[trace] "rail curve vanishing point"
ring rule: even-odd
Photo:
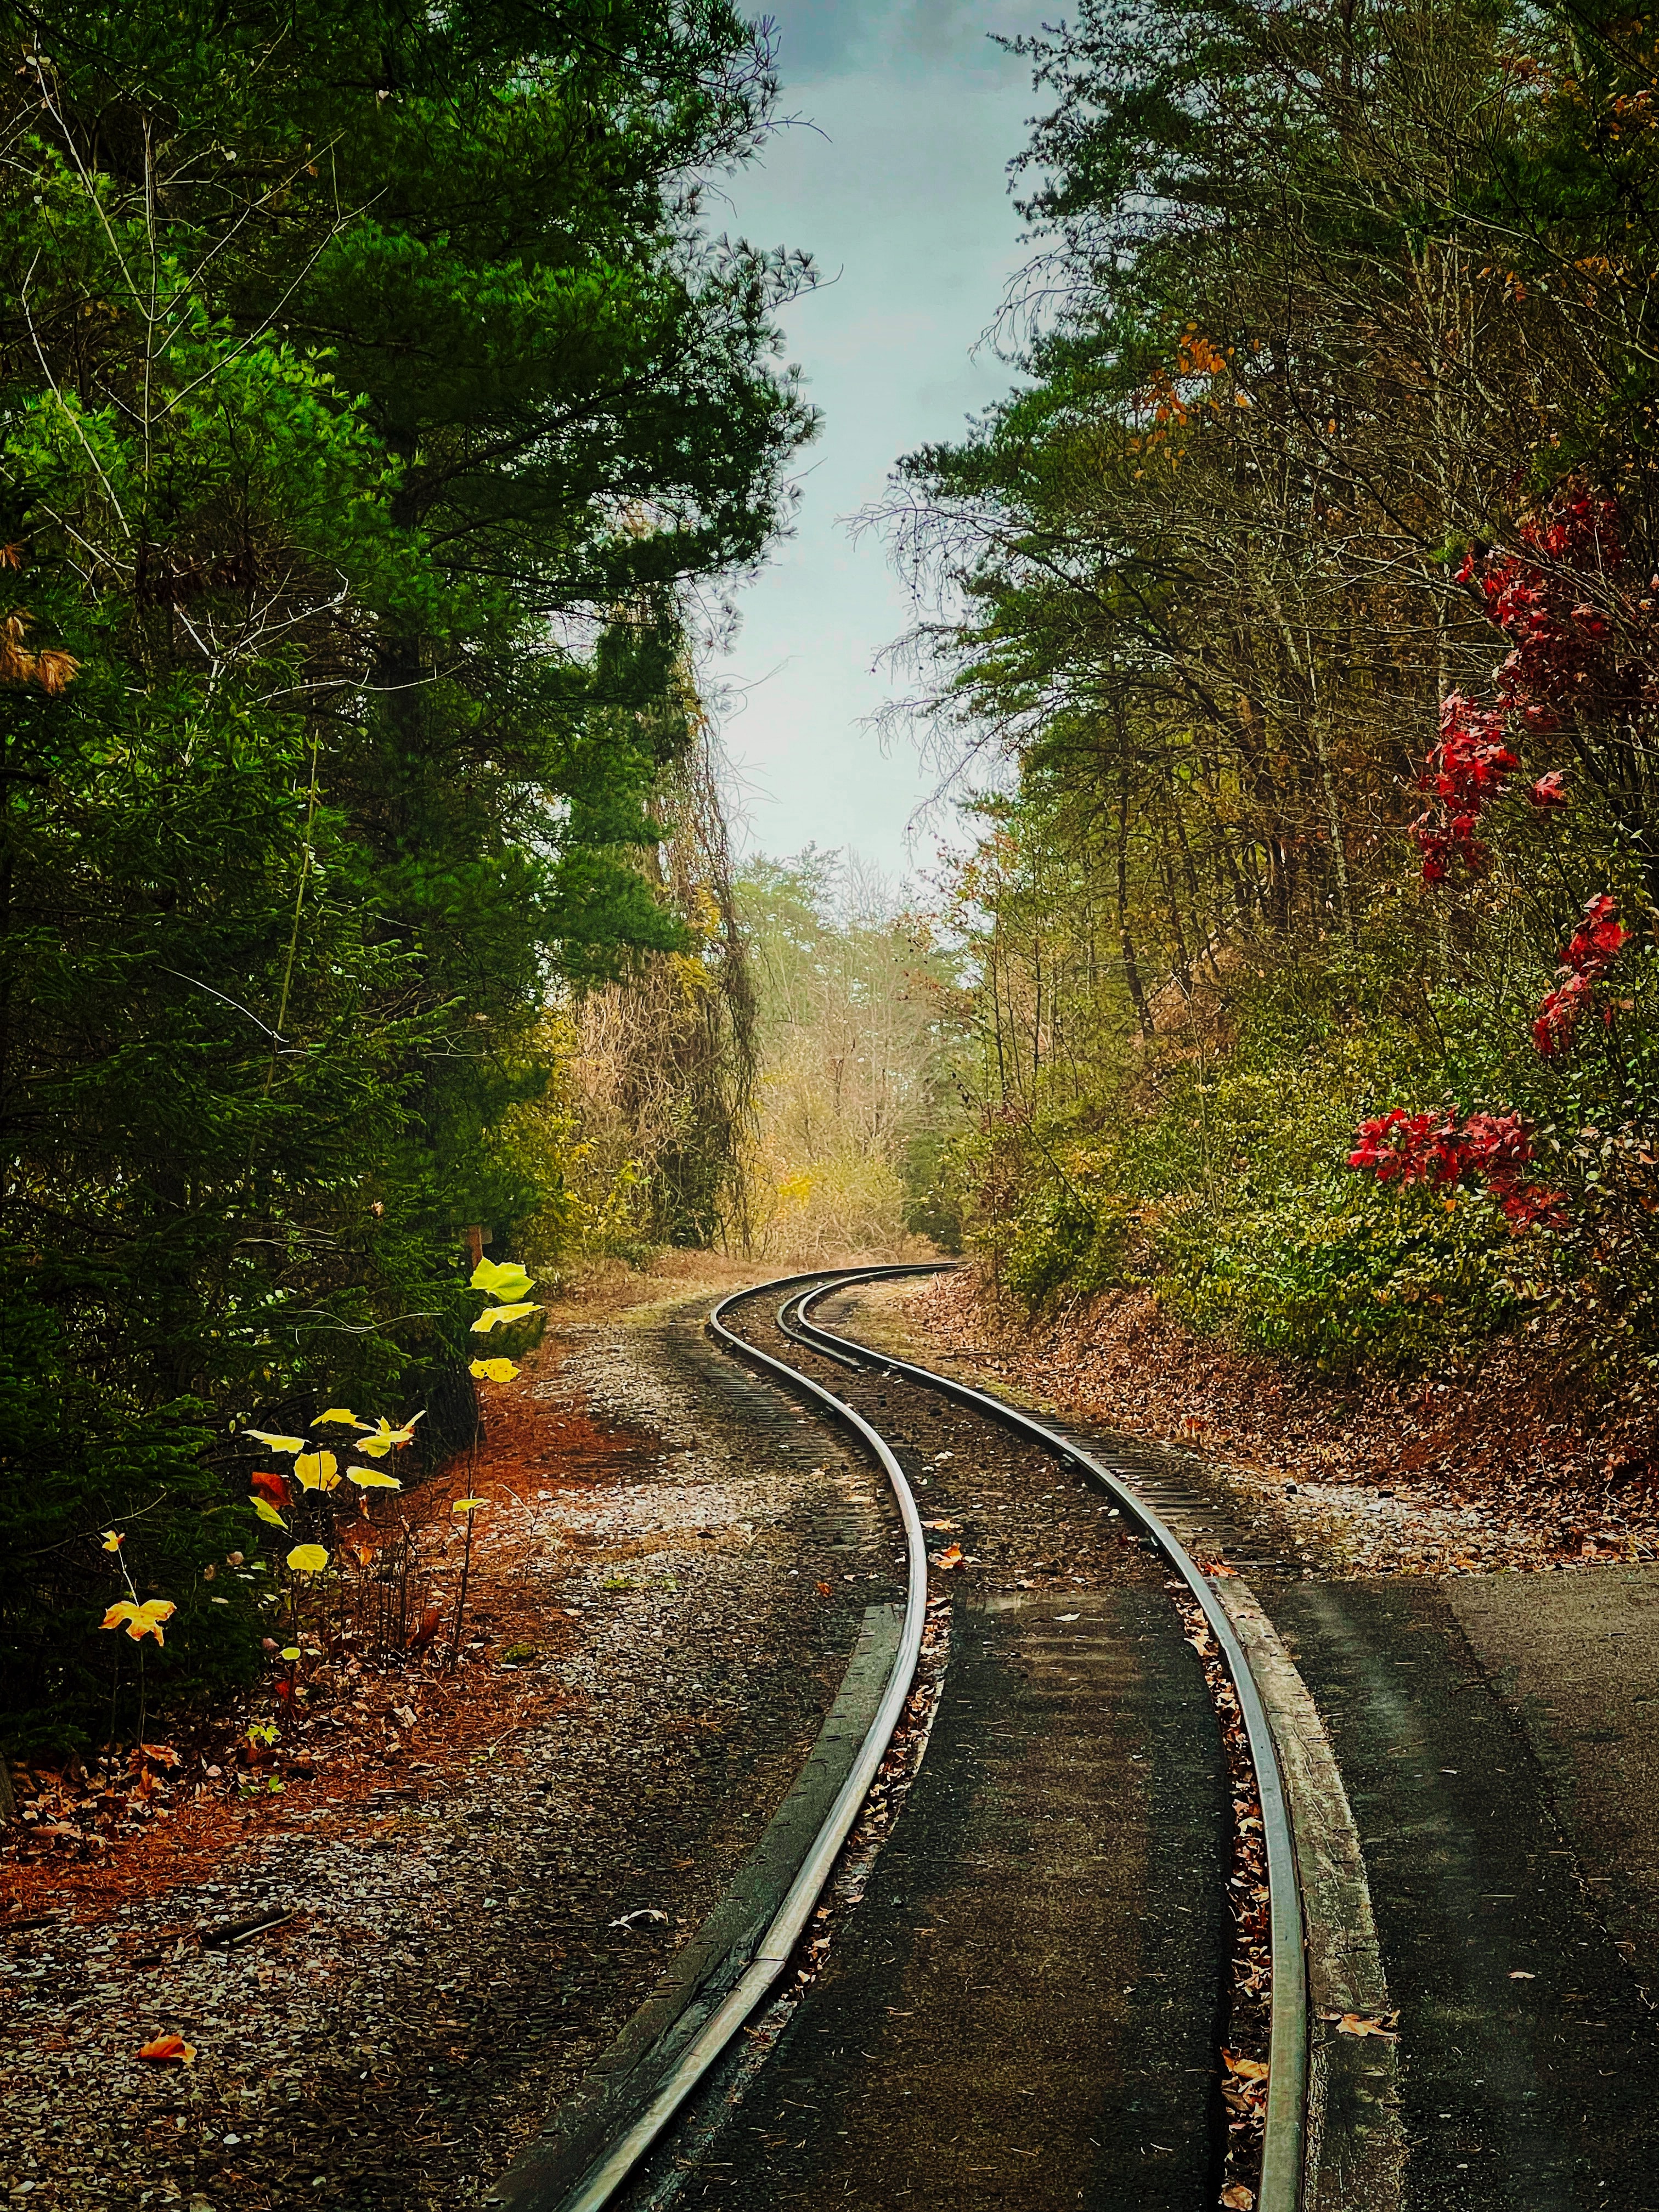
[[[900,1626],[875,1707],[827,1812],[798,1854],[793,1877],[759,1937],[752,1931],[726,1976],[705,1965],[678,1996],[678,2026],[652,2023],[657,2063],[636,2069],[637,2087],[611,2099],[599,2132],[574,2143],[543,2137],[489,2190],[484,2203],[508,2212],[599,2212],[612,2203],[779,1983],[817,1906],[904,1711],[921,1649],[927,1599],[927,1540],[913,1491],[889,1443],[861,1413],[822,1383],[742,1337],[726,1319],[738,1304],[776,1298],[775,1323],[787,1340],[850,1370],[891,1374],[942,1394],[1070,1463],[1104,1492],[1187,1585],[1214,1636],[1234,1683],[1256,1774],[1267,1863],[1272,1976],[1268,2086],[1257,2212],[1298,2212],[1307,2145],[1309,2021],[1303,1913],[1291,1823],[1272,1728],[1247,1656],[1213,1583],[1160,1516],[1126,1482],[1072,1440],[1000,1399],[823,1328],[806,1310],[823,1297],[860,1284],[939,1271],[937,1264],[812,1270],[735,1291],[713,1309],[707,1327],[720,1347],[805,1395],[860,1439],[887,1475],[903,1528],[907,1587]]]

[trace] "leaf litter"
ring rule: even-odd
[[[1644,1401],[1607,1398],[1589,1376],[1565,1372],[1526,1340],[1497,1339],[1473,1370],[1405,1377],[1368,1373],[1345,1381],[1190,1332],[1146,1289],[1114,1291],[1036,1320],[966,1268],[918,1286],[902,1282],[866,1294],[913,1336],[918,1357],[1135,1435],[1201,1452],[1208,1468],[1310,1563],[1334,1574],[1467,1575],[1504,1571],[1559,1571],[1659,1559],[1659,1424]]]

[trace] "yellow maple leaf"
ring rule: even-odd
[[[313,1428],[326,1424],[337,1424],[356,1427],[361,1425],[356,1414],[349,1409],[343,1407],[334,1407],[323,1412],[314,1419],[311,1425]]]
[[[475,1359],[470,1363],[470,1372],[475,1378],[504,1383],[516,1378],[520,1370],[511,1360],[504,1357],[487,1359]]]
[[[332,1452],[324,1451],[302,1455],[295,1462],[295,1474],[305,1488],[328,1492],[338,1486],[337,1460]]]
[[[348,1467],[346,1473],[349,1480],[360,1488],[387,1488],[399,1491],[402,1486],[400,1480],[380,1470],[358,1467]]]
[[[306,1441],[303,1437],[285,1436],[249,1428],[241,1432],[246,1436],[251,1437],[264,1443],[273,1449],[290,1453],[300,1453],[306,1449]]]
[[[496,1263],[482,1259],[471,1277],[471,1286],[475,1290],[506,1301],[522,1299],[533,1286],[533,1282],[520,1264],[514,1262]]]
[[[287,1555],[286,1565],[294,1572],[305,1575],[321,1573],[330,1564],[330,1554],[325,1547],[318,1544],[302,1544],[293,1547]]]
[[[148,1636],[153,1636],[159,1646],[164,1644],[161,1625],[171,1618],[177,1608],[173,1601],[155,1598],[141,1604],[125,1599],[110,1607],[100,1626],[106,1630],[125,1626],[129,1637],[137,1642]]]

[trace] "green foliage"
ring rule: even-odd
[[[1060,1296],[1085,1297],[1118,1285],[1123,1280],[1127,1224],[1121,1212],[1087,1202],[1073,1189],[1039,1188],[1007,1226],[1001,1276],[1007,1287],[1033,1309],[1047,1305]]]
[[[899,1166],[903,1193],[902,1224],[910,1235],[927,1239],[946,1255],[958,1256],[963,1253],[964,1228],[962,1202],[949,1175],[948,1153],[951,1139],[944,1129],[923,1129],[910,1136]]]
[[[213,1478],[185,1472],[207,1437],[255,1416],[294,1420],[332,1396],[449,1407],[452,1437],[471,1432],[460,1228],[485,1221],[507,1236],[558,1178],[531,1173],[501,1128],[550,1079],[539,1027],[549,990],[581,991],[686,945],[686,926],[642,865],[661,835],[653,805],[694,741],[678,598],[684,584],[757,554],[781,514],[787,459],[811,428],[772,327],[806,264],[709,239],[696,207],[703,180],[756,148],[774,92],[765,43],[726,6],[471,4],[435,13],[325,0],[224,10],[198,0],[110,9],[62,0],[32,15],[0,136],[0,539],[21,548],[20,611],[0,678],[0,1231],[34,1326],[12,1347],[14,1395],[76,1407],[59,1453],[26,1445],[55,1562],[92,1511],[131,1510],[147,1571],[188,1573]],[[8,1600],[81,1729],[84,1587],[58,1567]],[[204,1690],[234,1637],[226,1614],[185,1600],[147,1680]],[[40,1687],[8,1671],[0,1742]],[[28,672],[15,647],[23,635],[62,656]]]
[[[1492,1209],[1478,1199],[1462,1199],[1449,1214],[1422,1198],[1390,1200],[1333,1179],[1298,1187],[1276,1208],[1217,1221],[1200,1207],[1175,1212],[1159,1225],[1160,1286],[1172,1306],[1201,1332],[1224,1331],[1260,1349],[1339,1372],[1367,1363],[1387,1369],[1418,1369],[1468,1356],[1484,1338],[1512,1321],[1521,1309],[1510,1277],[1509,1238]]]

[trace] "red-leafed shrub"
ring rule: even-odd
[[[1476,1112],[1460,1123],[1455,1115],[1436,1116],[1397,1109],[1361,1122],[1348,1164],[1358,1171],[1372,1173],[1379,1183],[1438,1188],[1470,1181],[1488,1189],[1516,1233],[1535,1225],[1564,1226],[1563,1194],[1531,1180],[1527,1173],[1535,1158],[1532,1135],[1520,1115]]]

